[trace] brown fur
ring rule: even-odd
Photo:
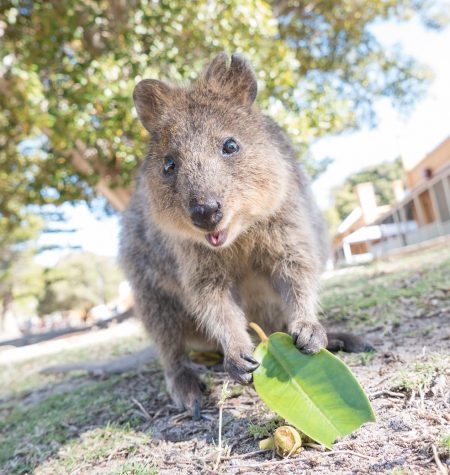
[[[249,382],[256,365],[252,359],[253,343],[247,331],[247,322],[259,322],[266,332],[285,330],[292,334],[299,349],[306,352],[316,352],[327,345],[326,333],[317,319],[318,279],[328,252],[328,237],[324,223],[311,195],[308,177],[297,163],[292,145],[283,131],[252,104],[257,93],[254,72],[242,57],[233,54],[230,65],[226,55],[222,54],[215,58],[197,82],[185,89],[153,80],[144,80],[136,86],[134,98],[139,117],[151,134],[151,146],[138,174],[135,193],[123,217],[121,261],[134,290],[137,308],[158,349],[171,395],[180,408],[190,409],[198,416],[201,397],[201,384],[185,354],[191,348],[218,349],[224,353],[224,366],[232,377],[241,382]],[[223,246],[215,248],[205,239],[206,231],[193,224],[189,212],[191,200],[201,201],[212,195],[220,200],[223,217],[216,228],[229,230]],[[225,157],[221,153],[223,141],[231,136],[241,147],[237,154]],[[168,177],[162,171],[165,158],[168,154],[175,160],[176,172]]]

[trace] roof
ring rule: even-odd
[[[408,152],[403,152],[402,157],[402,161],[404,169],[408,172],[411,171],[417,167],[432,156],[440,153],[444,150],[450,148],[450,135],[445,139],[431,151],[424,155],[419,153],[412,147]]]
[[[416,196],[428,189],[432,187],[435,183],[439,181],[443,178],[449,173],[450,169],[450,163],[443,167],[430,179],[417,185],[415,188],[407,190],[402,200],[397,203],[393,204],[388,211],[382,214],[376,219],[375,223],[382,223],[383,220],[392,215],[399,209],[403,207]]]
[[[352,210],[352,211],[341,223],[338,227],[337,230],[338,233],[341,234],[343,233],[354,224],[357,220],[361,218],[362,214],[362,209],[358,206]]]
[[[372,225],[370,226],[363,226],[344,238],[342,242],[350,244],[352,243],[363,242],[379,239],[381,238],[381,231],[380,226],[376,225]]]
[[[378,225],[378,224],[361,227],[344,238],[343,242],[348,244],[355,243],[364,242],[381,239],[383,237],[395,236],[402,232],[405,233],[411,232],[417,229],[416,221],[409,221],[407,222],[403,222],[400,228],[397,223],[393,223]]]

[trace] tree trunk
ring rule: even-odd
[[[96,152],[94,149],[89,149],[80,141],[76,143],[77,147],[72,154],[72,163],[75,169],[79,172],[86,175],[94,173],[99,175],[99,179],[96,186],[97,191],[103,195],[113,207],[115,209],[120,212],[125,209],[131,197],[131,189],[120,187],[111,187],[108,182],[108,176],[112,176],[115,174],[115,170],[112,171],[107,169],[105,165],[98,160]]]
[[[131,195],[131,190],[124,188],[110,188],[107,184],[105,178],[100,178],[100,179],[96,186],[97,191],[100,192],[117,211],[122,212],[126,207],[130,199]]]
[[[2,333],[5,329],[6,317],[11,307],[13,300],[12,290],[8,289],[3,293],[2,298],[2,306],[0,314],[0,333]]]

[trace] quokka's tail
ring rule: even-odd
[[[359,336],[350,333],[342,332],[327,332],[328,342],[327,349],[332,352],[343,351],[353,353],[358,353],[362,352],[375,351],[375,348],[365,339]]]

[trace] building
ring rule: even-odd
[[[351,213],[346,217],[338,227],[337,232],[333,239],[334,259],[338,262],[345,262],[349,264],[361,263],[372,259],[369,249],[370,245],[378,243],[381,237],[378,227],[371,225],[375,220],[386,213],[390,208],[390,206],[378,206],[376,200],[374,188],[372,183],[363,183],[355,186],[355,193],[357,196],[359,205],[353,209]]]
[[[416,244],[441,236],[450,235],[450,136],[444,142],[421,160],[417,162],[404,162],[406,178],[408,188],[403,198],[392,205],[390,210],[384,215],[377,219],[373,224],[380,227],[381,235],[380,242],[371,246],[370,252],[375,256],[385,253],[393,249],[409,245]]]
[[[340,225],[333,242],[335,260],[339,263],[352,264],[370,260],[394,249],[423,242],[441,236],[450,235],[450,137],[422,159],[403,159],[407,187],[404,191],[401,181],[393,182],[396,203],[383,207],[377,206],[373,187],[369,182],[356,188],[359,204]]]

